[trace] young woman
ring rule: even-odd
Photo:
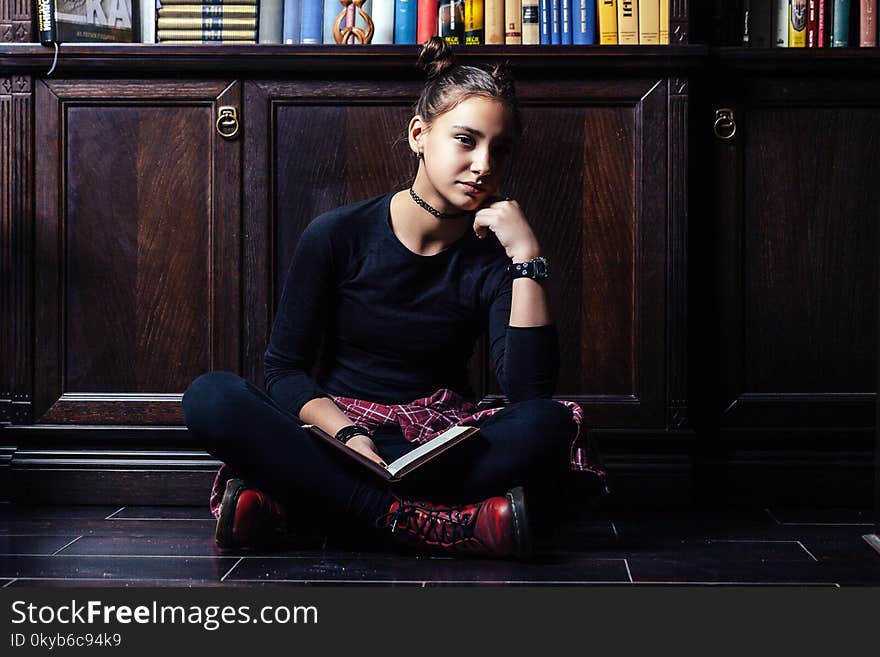
[[[295,250],[265,356],[266,392],[229,371],[200,375],[188,388],[182,401],[187,425],[209,452],[227,464],[227,475],[219,477],[223,498],[218,507],[217,543],[222,547],[247,547],[263,542],[299,509],[333,523],[346,522],[428,551],[519,558],[530,552],[530,520],[523,491],[529,490],[530,507],[543,496],[552,502],[553,489],[571,467],[570,450],[579,430],[580,410],[574,403],[552,401],[558,370],[557,334],[547,304],[545,255],[517,201],[505,197],[500,186],[521,128],[513,82],[506,68],[456,65],[452,49],[438,36],[424,44],[418,60],[428,78],[408,128],[408,142],[419,166],[412,186],[326,212],[308,224]],[[392,487],[302,430],[301,424],[313,424],[380,464],[395,459],[444,429],[459,423],[478,424],[479,435]],[[486,331],[498,381],[510,402],[507,406],[476,412],[466,365],[482,332]]]

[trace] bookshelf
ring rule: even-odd
[[[755,49],[712,45],[703,3],[672,2],[669,46],[481,46],[456,49],[463,62],[512,61],[526,124],[523,157],[511,175],[512,189],[567,284],[552,291],[564,365],[557,397],[579,401],[600,444],[620,473],[639,483],[630,493],[637,499],[651,489],[687,491],[696,482],[700,498],[757,495],[762,487],[798,500],[859,492],[865,484],[874,384],[866,365],[875,348],[875,327],[865,319],[876,269],[867,259],[877,246],[869,208],[880,206],[874,120],[880,101],[878,49]],[[64,44],[51,77],[53,51],[33,42],[30,4],[0,4],[4,42],[0,44],[0,264],[0,481],[12,481],[19,496],[82,502],[201,503],[217,466],[196,448],[181,422],[180,395],[203,370],[226,369],[261,383],[262,356],[287,263],[304,225],[323,209],[404,186],[413,172],[400,137],[423,81],[414,65],[415,46]],[[498,393],[483,346],[475,353],[472,386],[487,397]],[[738,130],[731,140],[715,137],[712,126],[719,109],[730,109]],[[215,124],[227,108],[235,109],[240,129],[232,139],[220,135]],[[829,179],[823,196],[805,183],[818,171]]]

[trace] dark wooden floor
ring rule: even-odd
[[[707,511],[686,510],[595,510],[540,542],[537,557],[529,563],[429,557],[356,547],[341,537],[321,536],[300,540],[279,551],[243,554],[222,554],[213,543],[214,522],[203,507],[20,507],[0,503],[0,586],[173,586],[354,583],[430,586],[456,583],[503,584],[639,584],[880,586],[880,556],[862,537],[872,531],[871,514],[867,509],[762,508]]]

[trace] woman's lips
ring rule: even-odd
[[[465,189],[474,193],[482,192],[484,188],[477,186],[464,182],[460,183],[463,185]]]

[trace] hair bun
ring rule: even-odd
[[[457,64],[455,54],[451,46],[447,43],[445,39],[439,36],[433,36],[424,43],[420,51],[416,66],[425,72],[428,80],[435,78],[442,74]]]

